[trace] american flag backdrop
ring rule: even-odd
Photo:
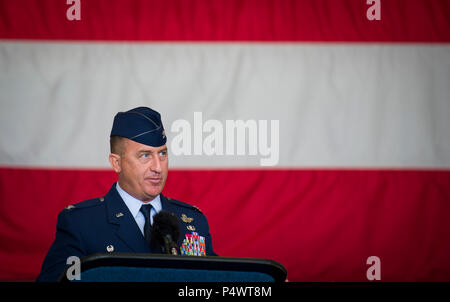
[[[161,112],[169,143],[169,175],[163,194],[198,206],[208,217],[215,251],[222,256],[275,259],[286,267],[289,281],[367,281],[368,258],[375,255],[380,259],[381,281],[450,281],[450,0],[137,0],[0,0],[0,280],[32,280],[38,275],[43,258],[54,238],[57,214],[67,205],[105,195],[117,176],[108,165],[109,135],[115,113],[144,105]],[[227,123],[246,125],[240,137]]]

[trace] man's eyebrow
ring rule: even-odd
[[[168,150],[168,149],[166,146],[164,149],[158,150],[154,150],[144,149],[138,150],[138,153],[153,153],[155,151],[159,153],[159,152],[163,152],[163,151],[167,152]]]

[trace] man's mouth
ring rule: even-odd
[[[159,177],[148,177],[150,178],[145,178],[145,181],[147,181],[153,184],[159,184],[161,182],[161,178]]]

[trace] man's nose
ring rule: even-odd
[[[154,154],[153,157],[150,167],[150,170],[154,172],[159,173],[161,172],[161,162],[159,156],[156,154]]]

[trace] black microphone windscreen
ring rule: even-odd
[[[179,221],[175,214],[167,211],[162,210],[153,216],[153,223],[151,231],[152,238],[156,239],[156,240],[160,245],[164,245],[164,237],[170,235],[173,241],[177,243],[180,233],[180,226]]]

